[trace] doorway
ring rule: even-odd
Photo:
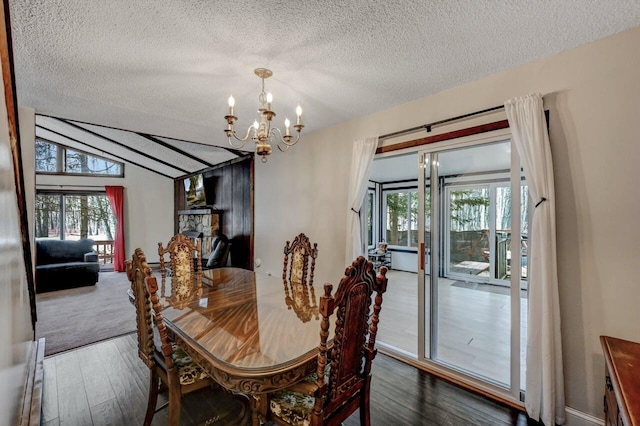
[[[510,139],[498,139],[435,146],[397,158],[390,157],[375,159],[372,176],[375,184],[374,205],[377,197],[380,206],[379,233],[373,232],[383,241],[388,241],[392,256],[389,280],[378,341],[384,349],[411,360],[482,386],[503,397],[519,401],[524,386],[526,345],[528,193],[516,153],[512,152]],[[414,161],[413,176],[404,175],[386,179],[384,173],[410,160]],[[389,208],[391,201],[403,201],[405,221],[394,221]]]

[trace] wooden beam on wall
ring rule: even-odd
[[[1,10],[0,25],[0,61],[2,69],[3,81],[11,151],[13,160],[14,176],[16,186],[17,204],[19,213],[24,262],[30,303],[32,327],[35,334],[35,324],[37,317],[35,295],[35,283],[32,258],[31,240],[30,240],[25,190],[18,117],[18,108],[12,47],[11,29],[8,0],[3,0],[3,5]]]
[[[380,147],[376,149],[376,154],[391,152],[403,149],[415,147],[458,138],[468,136],[479,134],[496,130],[504,129],[509,127],[508,120],[503,120],[495,122],[489,123],[449,132],[425,137],[417,139]]]

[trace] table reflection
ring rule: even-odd
[[[319,313],[314,289],[313,285],[308,285],[301,282],[283,280],[285,295],[285,302],[289,309],[294,311],[296,315],[301,321],[306,323],[312,319],[319,320]]]

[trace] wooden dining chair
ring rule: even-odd
[[[149,397],[144,422],[145,426],[150,425],[155,413],[160,382],[168,388],[168,425],[179,425],[181,396],[190,392],[209,386],[218,386],[188,355],[169,339],[162,315],[162,307],[157,293],[158,287],[156,279],[152,274],[142,250],[138,248],[134,253],[132,259],[126,261],[126,271],[133,292],[136,314],[139,358],[150,368]]]
[[[264,419],[280,425],[339,425],[356,410],[360,410],[360,424],[370,426],[369,404],[372,361],[376,355],[375,344],[383,293],[387,288],[386,267],[381,267],[377,278],[372,264],[360,255],[345,271],[345,275],[341,280],[335,295],[331,295],[333,286],[326,283],[324,287],[324,294],[320,299],[321,326],[319,350],[317,360],[317,372],[308,377],[303,381],[284,390],[269,394],[260,407]],[[329,319],[336,310],[335,334],[330,347],[328,347]],[[374,290],[376,294],[372,309],[372,297]]]
[[[196,297],[202,296],[202,272],[201,249],[200,241],[198,240],[194,243],[192,239],[182,234],[178,234],[172,237],[165,248],[161,242],[158,243],[158,252],[160,259],[161,278],[162,277],[160,294],[163,299],[166,295],[166,277],[170,274],[171,285],[169,301],[173,306],[179,309],[183,308]],[[165,254],[169,254],[169,269],[167,266],[165,260]]]
[[[308,237],[302,233],[294,238],[293,242],[287,241],[284,248],[284,256],[283,279],[285,281],[293,282],[312,285],[313,281],[315,266],[315,261],[318,254],[317,243],[314,243],[312,247]],[[309,265],[309,258],[312,259]]]

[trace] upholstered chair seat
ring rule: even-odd
[[[172,349],[172,358],[175,366],[177,367],[179,380],[181,385],[189,385],[209,378],[202,368],[192,360],[190,356],[183,351],[179,346],[174,343],[171,343]]]
[[[309,426],[311,421],[311,414],[313,410],[315,401],[314,396],[290,389],[285,389],[271,394],[269,409],[272,415],[291,425],[298,426]],[[303,380],[304,383],[313,384],[317,381],[317,373],[312,373]],[[325,373],[325,380],[329,381],[330,365],[328,363]],[[323,395],[325,403],[327,395]]]

